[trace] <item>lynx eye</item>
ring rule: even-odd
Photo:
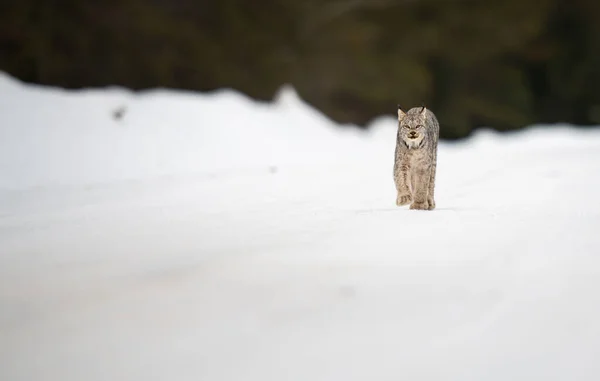
[[[417,125],[416,128],[417,129],[423,128],[423,125]]]

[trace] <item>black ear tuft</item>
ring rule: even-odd
[[[398,110],[402,109],[401,108],[400,104],[398,104],[397,107]]]

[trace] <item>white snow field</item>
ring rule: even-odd
[[[72,91],[21,84],[3,73],[0,77],[0,381],[163,381],[257,381],[448,380],[465,381],[600,380],[600,129],[578,130],[568,126],[534,127],[506,136],[483,130],[464,142],[440,144],[435,211],[417,211],[396,207],[392,172],[396,125],[392,113],[375,121],[369,133],[335,125],[285,87],[274,103],[256,103],[232,91],[199,94],[160,90],[134,94],[118,88]],[[119,107],[125,110],[121,120],[112,116]]]

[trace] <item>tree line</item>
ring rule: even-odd
[[[366,126],[375,116],[394,115],[397,103],[407,107],[426,105],[435,111],[443,125],[442,139],[464,138],[475,128],[482,126],[503,130],[515,130],[531,124],[565,122],[581,125],[600,124],[600,25],[600,0],[512,0],[494,1],[472,0],[221,0],[5,0],[0,6],[0,68],[24,81],[73,88],[119,85],[135,89],[162,87],[201,91],[231,87],[259,100],[270,100],[283,84],[292,84],[302,98],[336,121]]]

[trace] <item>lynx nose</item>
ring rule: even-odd
[[[410,133],[409,131],[409,137],[412,138],[416,138],[417,135],[415,131],[411,131]]]

